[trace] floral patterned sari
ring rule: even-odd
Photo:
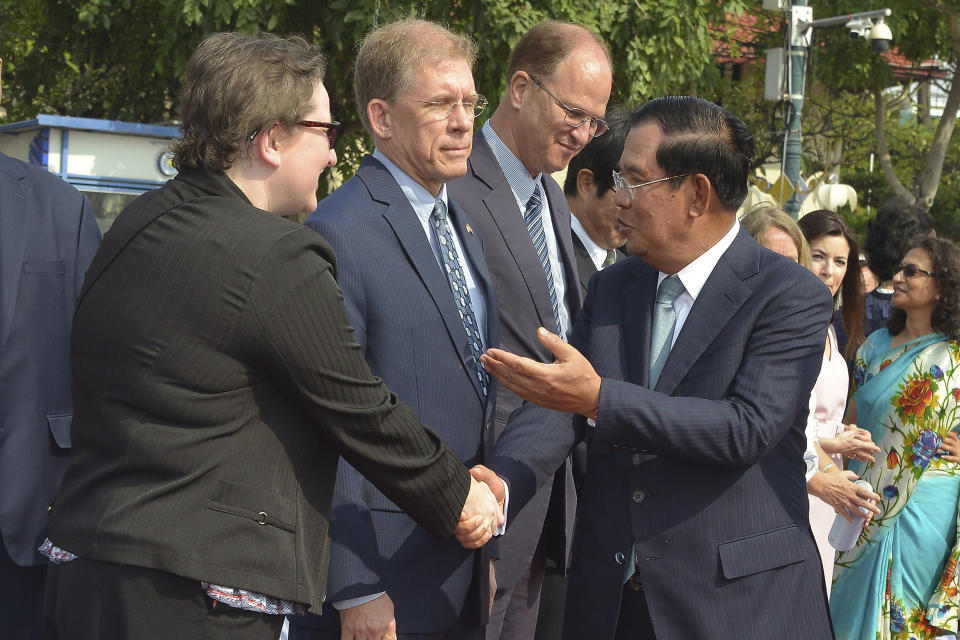
[[[857,354],[854,395],[857,406],[858,426],[869,429],[880,450],[875,463],[852,462],[850,468],[870,483],[874,491],[882,496],[881,513],[866,526],[855,549],[838,555],[830,604],[837,640],[922,640],[957,631],[960,546],[957,542],[960,466],[941,460],[937,453],[945,433],[960,426],[960,353],[956,342],[934,333],[891,349],[889,332],[885,329],[872,333]]]

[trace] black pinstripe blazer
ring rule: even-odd
[[[456,457],[369,370],[355,341],[334,277],[335,259],[329,246],[316,232],[253,207],[225,174],[191,170],[134,202],[117,220],[88,271],[74,323],[72,348],[74,457],[51,515],[50,536],[56,544],[83,557],[148,567],[307,604],[318,611],[324,595],[329,550],[328,517],[339,454],[436,537],[448,536],[457,520],[469,485],[468,473]]]
[[[705,283],[678,336],[654,391],[647,389],[650,329],[658,272],[638,258],[625,259],[595,275],[571,340],[590,360],[602,378],[598,423],[590,442],[587,474],[581,498],[568,591],[564,639],[613,639],[631,548],[636,543],[639,571],[658,640],[779,638],[820,639],[832,637],[819,555],[809,527],[802,456],[808,399],[820,367],[826,330],[832,307],[828,289],[804,268],[760,247],[742,230]],[[511,506],[549,478],[539,469],[549,464],[522,463],[532,446],[555,461],[564,451],[546,452],[534,433],[530,442],[501,440],[504,456],[489,465],[511,479]],[[520,426],[542,420],[542,409],[527,405],[505,437],[529,433]],[[574,419],[571,441],[584,426],[583,419]]]

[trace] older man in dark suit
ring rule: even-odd
[[[470,466],[484,461],[493,445],[493,389],[478,359],[485,347],[497,344],[497,307],[479,236],[461,209],[447,197],[445,182],[466,172],[475,118],[487,101],[476,93],[471,70],[475,55],[471,40],[430,22],[406,18],[371,31],[360,48],[355,66],[355,85],[360,116],[373,138],[377,150],[364,158],[356,175],[323,201],[306,222],[328,240],[338,255],[339,281],[357,341],[371,369]],[[436,540],[348,464],[340,464],[334,498],[331,527],[330,594],[322,616],[290,616],[292,640],[353,638],[378,640],[382,637],[466,639],[480,640],[489,609],[489,560],[487,552],[466,550],[453,539]]]
[[[72,409],[69,364],[69,340],[71,321],[84,274],[101,240],[90,201],[71,186],[47,171],[0,154],[0,618],[5,639],[14,640],[39,638],[44,585],[47,560],[37,551],[45,536],[48,510],[70,458]]]
[[[500,304],[500,344],[509,350],[544,359],[551,355],[534,338],[535,327],[544,325],[566,335],[582,303],[571,239],[569,210],[562,191],[548,174],[560,170],[593,136],[602,135],[606,127],[602,120],[612,85],[609,51],[596,34],[578,25],[548,22],[536,26],[520,39],[511,54],[507,90],[491,119],[475,136],[467,175],[449,183],[450,197],[469,215],[481,235]],[[575,505],[572,476],[568,465],[561,466],[554,485],[544,487],[526,509],[508,524],[508,531],[499,545],[500,559],[496,562],[498,590],[487,633],[490,640],[529,640],[534,634],[545,562],[548,555],[562,568],[566,566]],[[496,419],[498,436],[521,399],[510,391],[499,391],[497,397]]]
[[[203,41],[187,65],[182,107],[184,136],[174,154],[178,177],[132,203],[118,218],[88,271],[74,321],[72,352],[75,408],[74,457],[52,511],[47,549],[52,561],[44,609],[48,638],[202,638],[275,640],[288,612],[320,609],[326,594],[329,514],[338,459],[342,456],[433,535],[443,539],[456,530],[467,546],[481,545],[502,522],[499,507],[487,486],[474,480],[450,449],[371,373],[354,338],[335,280],[336,256],[319,234],[281,217],[315,210],[318,175],[337,160],[333,147],[340,124],[331,121],[321,52],[301,38],[215,34]]]
[[[571,570],[564,631],[565,639],[742,638],[832,638],[818,551],[808,524],[803,457],[808,397],[820,368],[824,337],[832,309],[829,293],[805,268],[761,248],[739,227],[735,212],[745,196],[754,142],[744,123],[721,108],[695,97],[653,99],[634,113],[615,183],[630,258],[596,274],[569,345],[541,329],[540,338],[559,358],[548,365],[495,350],[483,358],[491,372],[524,397],[546,407],[578,414],[568,432],[571,443],[585,432],[591,447]],[[563,444],[512,427],[542,422],[545,409],[529,404],[514,419],[501,444],[504,457],[489,460],[490,467],[510,480],[512,509],[549,478],[542,470],[565,455]],[[531,445],[544,454],[539,463],[521,462]]]

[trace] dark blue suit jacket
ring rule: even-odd
[[[564,639],[613,639],[630,549],[636,542],[640,573],[657,638],[832,638],[819,555],[809,527],[802,455],[808,398],[820,368],[825,334],[832,307],[829,292],[809,271],[760,247],[742,230],[707,280],[678,336],[654,391],[647,390],[650,330],[658,272],[637,258],[625,259],[595,275],[571,340],[589,359],[603,379],[596,430],[575,417],[569,441],[593,430],[576,532],[565,619]],[[538,482],[545,482],[546,458],[560,458],[567,443],[559,443],[551,455],[543,437],[537,443],[545,461],[539,465],[522,462],[535,434],[509,427],[491,466],[511,478],[511,502],[531,494]],[[542,421],[542,409],[527,404],[510,425]]]
[[[43,564],[47,560],[36,551],[45,536],[48,510],[69,461],[72,409],[70,392],[69,345],[71,321],[83,276],[100,242],[100,233],[89,201],[73,187],[46,171],[0,154],[0,530],[7,550],[18,565]]]
[[[447,280],[412,207],[387,169],[378,160],[367,156],[355,176],[323,201],[306,223],[329,241],[338,256],[338,279],[357,340],[373,373],[417,413],[418,419],[435,430],[467,466],[484,462],[493,438],[493,386],[488,401],[483,397],[465,332]],[[438,542],[346,463],[341,461],[334,498],[331,530],[332,548],[328,603],[386,590],[393,601],[399,633],[441,632],[453,625],[464,606],[475,607],[477,623],[485,622],[489,596],[486,551],[465,551],[453,537]],[[452,202],[448,212],[472,267],[486,293],[487,344],[497,344],[497,309],[479,235]],[[321,618],[293,618],[293,623],[338,628],[340,616],[327,604]],[[475,601],[467,602],[468,590],[476,579]]]

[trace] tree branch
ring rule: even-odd
[[[875,116],[875,122],[878,156],[885,178],[896,195],[911,205],[916,202],[916,197],[904,187],[892,166],[884,128],[885,108],[882,88],[879,83],[874,86]]]

